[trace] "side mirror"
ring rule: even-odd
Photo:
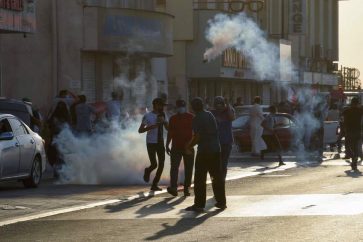
[[[13,132],[2,132],[4,133],[0,133],[0,141],[7,140],[11,140],[15,137],[14,136]]]

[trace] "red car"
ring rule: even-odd
[[[282,113],[277,113],[275,117],[276,121],[275,130],[278,138],[281,144],[282,150],[290,150],[292,146],[293,136],[294,131],[293,130],[296,126],[296,122],[292,116],[288,114]],[[243,152],[247,151],[251,151],[251,143],[249,121],[249,115],[245,114],[234,120],[232,124],[234,140],[235,144],[238,146],[240,151]]]

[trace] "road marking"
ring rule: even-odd
[[[167,193],[166,188],[161,191],[157,192],[145,192],[137,194],[138,195],[131,196],[126,199],[115,199],[100,201],[84,205],[70,207],[41,213],[37,214],[29,215],[2,221],[0,221],[0,227],[21,222],[24,222],[39,219],[57,215],[88,209],[127,201],[131,201],[137,199],[145,197],[151,197],[156,195],[163,194]],[[285,166],[273,167],[265,167],[257,166],[249,167],[247,172],[244,170],[234,170],[228,171],[228,175],[226,180],[229,181],[249,177],[256,176],[289,169],[297,167],[297,164],[294,162],[288,162]],[[209,179],[206,184],[210,184],[211,182]],[[194,187],[194,184],[191,185]]]
[[[213,217],[222,218],[264,217],[291,216],[349,216],[363,214],[363,194],[355,194],[346,195],[342,194],[314,194],[292,195],[265,195],[243,196],[227,196],[227,210],[217,212],[218,211],[214,206],[215,201],[212,197],[208,197],[205,213],[196,213],[187,211],[184,209],[194,203],[194,197],[182,198],[183,197],[171,198],[159,197],[139,203],[133,204],[115,204],[119,212],[108,213],[107,209],[113,210],[113,207],[106,207],[105,212],[101,215],[102,219],[118,219],[122,220],[129,219],[170,219],[197,218],[205,216],[213,213]],[[69,216],[57,218],[59,220],[71,220],[88,219],[86,220],[100,219],[100,211],[86,215],[83,217],[73,217]]]

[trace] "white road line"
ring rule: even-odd
[[[165,189],[158,192],[144,192],[144,193],[131,196],[126,199],[115,199],[100,201],[84,205],[79,206],[75,206],[37,214],[29,215],[24,216],[3,221],[0,221],[0,227],[21,222],[24,222],[43,218],[77,211],[93,208],[101,206],[113,204],[126,201],[125,200],[129,201],[144,197],[149,197],[161,194],[168,193]],[[236,171],[230,172],[226,180],[228,181],[254,176],[271,173],[277,171],[281,171],[297,167],[297,164],[293,162],[289,162],[287,165],[274,168],[262,167],[257,166],[251,168],[255,168],[255,171],[244,172],[242,171]],[[206,183],[210,184],[211,182],[210,180]],[[262,169],[262,171],[257,171],[258,169]],[[195,185],[193,183],[192,187]]]

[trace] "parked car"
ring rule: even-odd
[[[275,118],[276,122],[275,128],[276,134],[281,144],[283,150],[289,150],[293,149],[293,139],[295,131],[299,124],[292,115],[283,113],[277,113]],[[249,123],[249,114],[244,114],[232,122],[232,125],[235,142],[241,152],[250,151],[251,149],[251,143]],[[337,142],[338,136],[338,127],[339,123],[335,121],[325,121],[324,124],[324,144],[333,144]]]
[[[22,180],[25,187],[37,187],[39,184],[46,167],[46,155],[44,147],[44,140],[39,135],[34,132],[21,120],[13,115],[7,114],[0,114],[0,181],[9,180]]]
[[[33,116],[31,103],[25,102],[18,100],[14,99],[0,98],[0,113],[5,114],[9,114],[13,115],[17,117],[21,120],[28,126],[32,128],[31,125],[31,116]]]

